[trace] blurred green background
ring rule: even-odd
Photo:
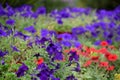
[[[69,6],[72,7],[90,7],[99,9],[103,8],[106,9],[110,9],[108,10],[113,9],[117,6],[120,5],[120,0],[0,0],[0,3],[3,4],[1,5],[5,7],[6,5],[6,3],[13,7],[18,7],[24,4],[28,4],[32,6],[33,6],[33,10],[37,9],[37,7],[41,6],[45,6],[47,8],[47,12],[51,11],[52,10],[58,8],[56,9],[61,9],[61,8]]]

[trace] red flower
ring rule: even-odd
[[[36,63],[38,65],[42,64],[44,61],[44,59],[43,58],[39,58]]]
[[[106,48],[102,48],[98,50],[98,52],[103,54],[107,52],[108,52]]]
[[[110,52],[106,52],[105,55],[106,58],[110,57],[108,56],[112,54]]]
[[[76,48],[71,48],[70,51],[75,52],[79,49]]]
[[[70,51],[69,49],[66,49],[62,52],[67,53],[71,52]]]
[[[115,54],[111,54],[108,56],[108,60],[111,61],[116,61],[118,58],[119,57]]]
[[[89,60],[88,61],[87,60],[83,66],[86,67],[90,66],[92,62],[93,61]]]
[[[91,50],[89,51],[93,52],[97,52],[97,50],[93,47],[89,49]]]
[[[99,56],[92,56],[91,59],[92,60],[96,62],[100,61],[99,60]]]
[[[106,41],[102,41],[100,44],[100,45],[106,47],[104,46],[108,46],[108,42]]]
[[[115,46],[111,45],[108,47],[111,49],[116,49]]]
[[[115,70],[114,69],[115,67],[114,66],[110,66],[106,69],[109,71]]]
[[[108,62],[100,62],[99,66],[102,67],[108,67]]]

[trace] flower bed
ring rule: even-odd
[[[8,5],[5,9],[0,5],[0,59],[1,63],[0,68],[0,80],[119,80],[120,69],[119,68],[120,60],[119,56],[120,48],[120,14],[120,6],[115,9],[111,11],[103,10],[94,10],[90,8],[66,8],[62,10],[54,10],[47,14],[46,13],[46,9],[43,7],[38,8],[35,12],[32,11],[32,7],[27,5],[22,6],[18,8],[13,8]]]

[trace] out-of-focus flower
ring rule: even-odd
[[[77,65],[74,70],[74,71],[79,72],[81,71],[80,64],[78,62],[76,63]]]
[[[3,52],[4,51],[0,50],[0,57],[3,57],[7,54],[9,53],[7,51]]]
[[[42,29],[41,32],[41,36],[44,37],[48,37],[49,33],[50,32],[46,29]]]
[[[43,7],[39,7],[36,11],[36,12],[38,15],[41,14],[39,15],[43,14],[41,15],[46,14],[46,8],[42,6]]]
[[[45,42],[49,41],[49,39],[45,37],[43,37],[40,39],[36,37],[35,44],[37,45],[41,45],[39,44],[44,45],[45,43]]]
[[[62,40],[71,40],[72,39],[72,35],[67,33],[64,33],[59,35],[58,34],[58,38],[62,38]]]
[[[50,69],[45,63],[40,64],[42,65],[38,65],[36,69],[40,72],[39,73],[35,75],[41,80],[50,80],[51,78],[57,80],[59,80],[59,78],[55,78],[55,76],[53,75],[55,71],[54,69]]]
[[[63,24],[63,23],[62,19],[57,19],[57,23],[61,25]]]
[[[26,35],[21,32],[16,32],[14,35],[14,37],[19,37],[20,39],[24,39],[25,40],[29,39],[30,36]]]
[[[111,54],[106,58],[110,61],[114,61],[113,62],[117,60],[118,58],[119,57],[115,54]]]
[[[6,15],[9,17],[14,15],[15,13],[14,9],[10,6],[7,4],[6,7]]]
[[[71,47],[72,46],[70,42],[68,41],[61,41],[61,44],[65,46],[66,47]]]
[[[92,61],[90,60],[86,61],[83,65],[85,67],[87,67],[91,65]]]
[[[108,67],[109,63],[108,65],[108,62],[100,62],[99,67]]]
[[[81,45],[79,41],[75,41],[74,40],[73,45],[78,48],[79,46],[80,48],[80,44]]]
[[[101,48],[97,51],[100,53],[104,54],[109,51],[105,48]]]
[[[87,31],[82,27],[81,26],[79,27],[72,28],[72,33],[75,35],[79,35],[85,33]]]
[[[2,16],[6,15],[6,12],[3,8],[1,4],[0,5],[0,16]]]
[[[7,36],[6,32],[4,30],[0,29],[0,37],[3,36],[3,37]]]
[[[108,42],[107,41],[103,41],[99,44],[104,47],[107,46],[108,46]]]
[[[34,27],[35,26],[30,26],[25,28],[24,29],[24,30],[29,32],[33,34],[36,32],[36,31]]]
[[[69,13],[66,11],[62,11],[58,14],[63,18],[67,18],[70,17],[70,13]]]
[[[17,47],[12,45],[11,47],[13,51],[20,52],[20,51]]]
[[[5,63],[5,62],[2,58],[1,63],[3,66]]]
[[[112,45],[108,46],[110,49],[116,49],[116,47]]]
[[[74,75],[71,75],[67,77],[66,78],[65,80],[77,80]]]
[[[108,66],[107,70],[109,71],[113,71],[115,67],[113,66]]]
[[[60,45],[56,45],[52,43],[51,43],[47,46],[46,51],[48,52],[48,56],[49,54],[53,59],[54,60],[63,60],[63,55],[61,50],[59,46]]]
[[[7,19],[9,20],[6,20],[6,24],[13,26],[15,24],[15,20],[11,19]]]
[[[19,68],[17,72],[16,73],[17,77],[20,77],[25,75],[25,73],[29,68],[23,63]]]
[[[51,80],[60,80],[60,78],[55,78],[55,76],[54,75],[50,75]]]
[[[69,57],[70,62],[71,61],[79,61],[79,56],[75,50],[75,52],[71,51],[69,53],[70,56]]]
[[[37,65],[39,65],[43,63],[44,61],[45,60],[41,57],[42,58],[39,58],[36,62]]]

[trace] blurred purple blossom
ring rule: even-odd
[[[17,72],[16,73],[17,77],[20,77],[25,75],[25,73],[29,68],[23,63],[19,68]]]
[[[15,20],[11,19],[7,19],[9,20],[6,20],[6,24],[13,26],[15,24]]]
[[[37,31],[35,30],[34,26],[27,26],[29,27],[25,27],[24,30],[29,32],[33,34]]]

